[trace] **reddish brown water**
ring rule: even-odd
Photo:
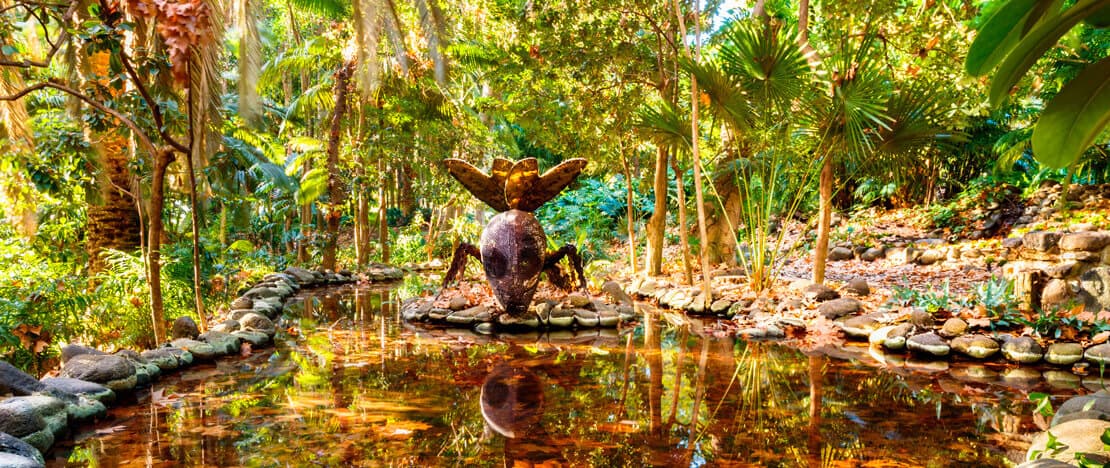
[[[114,408],[106,420],[84,429],[50,453],[52,466],[715,466],[1006,466],[1023,456],[1028,434],[1036,430],[1027,390],[1051,391],[1041,382],[1015,387],[955,380],[943,374],[901,375],[822,356],[811,357],[787,347],[723,338],[704,338],[654,323],[627,330],[493,339],[450,330],[420,330],[400,323],[391,290],[360,290],[311,297],[288,314],[289,331],[274,348],[205,365],[163,379],[129,403]]]

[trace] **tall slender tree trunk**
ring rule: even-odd
[[[815,248],[813,278],[814,283],[824,283],[831,224],[831,214],[833,183],[833,169],[831,155],[826,155],[823,160],[819,180],[819,206],[818,233]]]
[[[379,244],[381,248],[381,263],[388,264],[390,260],[390,240],[387,216],[386,189],[386,168],[383,155],[379,151],[378,162],[379,188]]]
[[[160,274],[161,270],[160,253],[163,231],[164,185],[167,168],[174,158],[173,150],[166,149],[154,155],[149,210],[149,226],[147,239],[148,245],[148,276],[153,330],[156,344],[160,344],[166,341],[166,334],[163,299]]]
[[[190,117],[189,138],[190,144],[194,154],[186,155],[185,160],[189,193],[192,242],[193,279],[194,293],[194,311],[199,321],[199,327],[202,332],[207,331],[208,327],[202,293],[201,267],[199,222],[199,206],[197,192],[197,183],[193,159],[194,155],[206,147],[195,138],[195,124],[197,124],[194,113],[195,108],[191,89],[188,95],[188,105]]]
[[[664,148],[658,148],[656,154],[654,180],[653,187],[655,199],[653,212],[647,224],[647,240],[648,246],[646,266],[648,275],[657,276],[662,275],[662,254],[664,243],[666,223],[667,173],[669,154]]]
[[[677,152],[675,156],[671,161],[672,168],[675,174],[675,178],[677,189],[678,219],[681,254],[684,273],[684,284],[689,285],[693,284],[693,270],[690,259],[689,238],[687,227],[687,216],[684,179],[684,173],[679,166]]]
[[[709,262],[707,252],[708,244],[706,226],[704,195],[701,171],[699,119],[699,103],[700,99],[696,77],[691,75],[691,135],[692,161],[694,172],[695,192],[700,245],[699,252],[702,274],[702,297],[704,309],[708,309],[712,299],[712,292]],[[683,41],[684,46],[687,56],[694,60],[698,60],[700,56],[700,8],[697,0],[694,0],[694,21],[695,43],[692,53],[689,46]],[[686,37],[685,17],[682,13],[677,0],[674,0],[674,7],[682,35]]]
[[[626,181],[627,197],[627,210],[626,214],[627,224],[629,255],[629,261],[631,272],[634,276],[637,272],[636,249],[635,222],[634,194],[632,173],[629,162],[625,156],[623,142],[621,143],[621,160],[623,167]]]
[[[328,207],[325,214],[327,229],[322,262],[323,268],[332,270],[336,269],[339,227],[344,197],[344,189],[338,173],[339,157],[339,150],[342,136],[341,127],[342,121],[347,110],[347,97],[349,90],[349,82],[354,66],[353,62],[347,62],[335,73],[335,104],[330,124],[326,168],[328,176],[328,190],[329,196]]]

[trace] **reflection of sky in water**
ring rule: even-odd
[[[1004,466],[1024,455],[1023,435],[1035,431],[1025,388],[1014,389],[956,380],[944,374],[900,375],[773,345],[702,337],[653,324],[629,331],[605,330],[494,338],[455,330],[414,328],[397,322],[397,306],[392,291],[378,289],[314,299],[297,308],[301,317],[285,323],[299,332],[279,339],[278,347],[165,378],[155,389],[169,396],[156,399],[142,392],[135,403],[114,409],[107,420],[78,432],[77,441],[54,451],[52,465],[141,465],[164,466],[237,465],[257,466],[504,465],[514,461],[568,465],[693,466],[728,464],[795,466],[831,461],[847,464],[945,465],[956,459],[973,466]],[[482,414],[483,389],[493,378],[515,406],[502,406],[496,431]]]

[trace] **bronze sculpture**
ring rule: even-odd
[[[545,252],[546,236],[533,212],[545,203],[555,197],[577,177],[587,164],[585,159],[570,159],[540,175],[536,158],[528,158],[516,162],[496,157],[489,175],[460,159],[445,160],[449,173],[472,194],[499,213],[488,222],[481,235],[480,248],[468,243],[461,243],[454,253],[450,267],[443,281],[444,288],[463,272],[468,256],[478,259],[501,307],[511,316],[519,316],[527,312],[537,287],[540,274],[546,273],[549,281],[561,289],[570,290],[576,281],[580,289],[585,290],[585,279],[581,260],[574,245],[568,244],[553,252]],[[569,259],[572,266],[570,277],[564,275],[557,265],[564,257]]]

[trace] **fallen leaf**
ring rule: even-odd
[[[245,357],[252,355],[252,346],[250,342],[243,341],[240,346],[240,356]]]
[[[126,426],[122,425],[117,425],[119,426],[114,426],[106,428],[98,429],[95,432],[96,435],[108,435],[117,433],[126,430]]]

